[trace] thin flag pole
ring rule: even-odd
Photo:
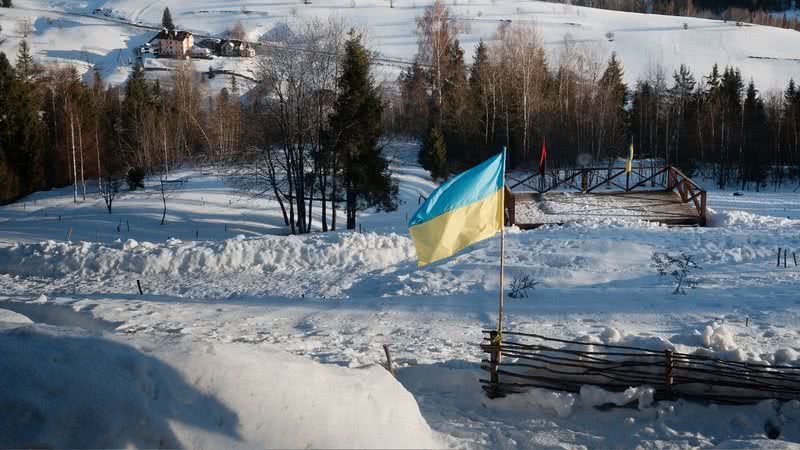
[[[502,333],[503,310],[504,304],[504,255],[505,251],[504,240],[505,205],[505,193],[503,196],[503,203],[502,207],[503,213],[503,224],[501,225],[500,236],[500,274],[499,278],[500,282],[498,318],[497,329],[498,333]]]
[[[504,238],[505,216],[505,165],[504,163],[503,174],[503,194],[501,197],[501,205],[502,217],[500,231],[500,268],[499,281],[500,279],[499,294],[498,313],[497,330],[491,333],[490,339],[494,348],[491,354],[491,379],[492,387],[489,393],[489,398],[495,398],[503,396],[499,391],[499,367],[502,356],[501,342],[502,344],[502,330],[504,299],[504,255],[505,251]],[[505,164],[505,159],[506,147],[503,147],[504,159]]]
[[[499,290],[498,316],[497,331],[499,336],[502,332],[503,311],[504,303],[504,256],[505,250],[504,239],[505,217],[505,167],[506,147],[503,147],[504,160],[503,175],[503,194],[501,197],[501,205],[502,217],[500,229],[500,270],[499,279],[500,283]]]

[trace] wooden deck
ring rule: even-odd
[[[609,219],[628,219],[650,221],[675,226],[706,226],[706,191],[673,165],[661,166],[640,167],[635,170],[628,170],[624,167],[602,167],[571,169],[558,169],[543,173],[536,172],[519,179],[507,173],[506,208],[508,223],[524,229],[536,228],[543,225]],[[514,189],[526,190],[521,193]]]
[[[603,219],[635,219],[660,223],[673,226],[705,226],[705,220],[691,203],[683,202],[680,194],[674,191],[657,190],[652,191],[617,192],[605,193],[558,192],[536,193],[514,193],[514,224],[523,229],[532,229],[548,224],[560,224]]]

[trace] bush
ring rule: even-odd
[[[128,187],[130,191],[134,191],[138,188],[144,188],[144,184],[145,172],[143,168],[135,167],[131,167],[128,172],[126,179]]]

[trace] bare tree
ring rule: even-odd
[[[162,211],[162,217],[159,225],[164,225],[167,211],[167,201],[173,198],[176,192],[178,183],[176,180],[168,180],[166,171],[163,167],[159,172],[159,195],[161,199],[163,208]]]
[[[342,25],[337,22],[309,21],[296,26],[267,46],[257,62],[260,83],[251,93],[259,123],[270,125],[261,132],[261,142],[243,147],[237,158],[238,162],[247,162],[238,169],[231,170],[230,175],[242,187],[247,187],[252,193],[269,194],[277,199],[285,215],[285,219],[292,233],[305,233],[311,230],[315,199],[323,204],[323,216],[327,216],[327,203],[331,203],[335,219],[336,183],[336,161],[328,142],[327,120],[335,97],[337,57],[342,40]],[[327,219],[323,219],[323,229],[327,229]]]
[[[444,4],[442,0],[434,0],[433,4],[425,9],[423,15],[417,18],[417,29],[419,38],[418,45],[418,59],[423,63],[431,66],[432,94],[438,109],[439,122],[443,121],[444,107],[444,96],[443,91],[446,74],[446,67],[448,60],[448,50],[454,38],[455,30],[451,30],[451,25],[448,8]]]

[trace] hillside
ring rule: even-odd
[[[783,89],[790,78],[800,78],[800,49],[797,31],[690,18],[617,12],[553,3],[512,0],[455,0],[447,4],[461,27],[460,39],[469,60],[478,41],[491,39],[499,24],[510,21],[526,21],[538,24],[550,57],[554,59],[565,45],[588,46],[606,56],[615,50],[624,61],[626,79],[630,84],[659,64],[670,71],[684,62],[696,73],[707,73],[713,64],[739,66],[746,78],[752,77],[760,90]],[[15,30],[15,22],[27,16],[34,25],[33,46],[40,60],[79,65],[83,70],[96,66],[110,82],[123,82],[134,48],[147,41],[159,26],[164,3],[145,0],[17,0],[17,9],[1,11],[0,18],[6,40],[0,49],[13,55],[19,37]],[[222,35],[238,21],[243,23],[250,39],[256,40],[282,24],[313,18],[337,17],[356,27],[366,29],[370,45],[381,54],[385,77],[393,80],[400,68],[412,60],[416,50],[415,19],[429,3],[425,1],[397,0],[391,9],[388,0],[316,0],[310,3],[248,0],[221,2],[202,0],[177,0],[167,4],[177,25],[203,35]],[[252,75],[248,62],[233,58],[221,58],[212,64]],[[198,71],[208,70],[209,61],[195,61]]]

